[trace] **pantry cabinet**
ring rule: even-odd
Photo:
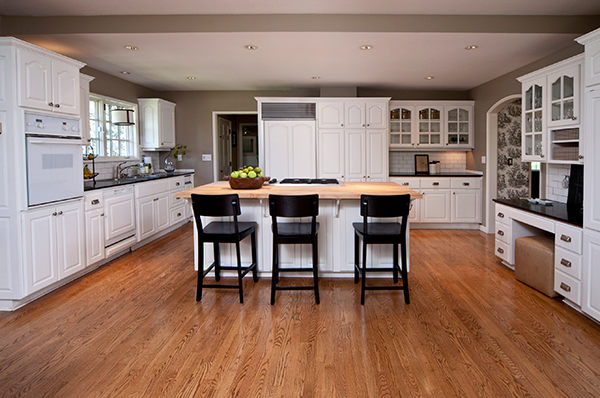
[[[174,147],[176,143],[175,134],[175,108],[176,104],[162,99],[154,98],[145,98],[143,99],[138,99],[139,110],[140,114],[140,144],[142,149],[150,151],[169,150]]]
[[[26,295],[30,294],[52,284],[85,268],[84,243],[84,229],[83,206],[81,201],[69,203],[25,212],[22,219],[25,247],[26,285]]]
[[[319,128],[387,128],[387,119],[388,101],[376,100],[371,101],[359,100],[350,100],[343,100],[345,101],[317,102],[317,119]]]
[[[76,62],[61,61],[56,58],[52,58],[40,52],[36,52],[20,49],[18,53],[18,79],[19,89],[18,102],[20,106],[30,108],[80,116],[80,83],[79,70],[84,64]]]

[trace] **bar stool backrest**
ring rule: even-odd
[[[361,216],[376,217],[407,217],[410,209],[410,197],[409,193],[404,195],[381,196],[379,195],[361,195],[361,207],[360,212]]]
[[[316,216],[318,215],[319,207],[319,198],[317,194],[313,194],[311,195],[297,195],[293,196],[281,195],[269,195],[269,207],[275,234],[277,234],[277,217],[312,217],[312,227],[311,229],[313,236],[316,232]]]
[[[207,195],[191,194],[194,215],[198,228],[198,233],[204,233],[200,216],[218,217],[233,216],[235,225],[235,232],[238,233],[238,221],[237,216],[241,214],[241,210],[239,202],[239,194],[219,195]]]

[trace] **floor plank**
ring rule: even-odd
[[[551,299],[516,281],[512,271],[502,266],[494,254],[494,236],[475,231],[411,230],[410,304],[405,306],[402,291],[368,291],[364,307],[359,304],[359,288],[349,279],[320,279],[321,305],[315,305],[311,291],[278,291],[276,306],[270,306],[270,280],[264,277],[256,284],[245,278],[245,303],[240,305],[237,290],[205,290],[202,303],[195,302],[196,275],[192,268],[193,252],[191,224],[108,264],[12,313],[0,313],[0,397],[124,397],[507,397],[600,397],[600,325],[556,299]]]

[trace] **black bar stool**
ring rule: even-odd
[[[375,195],[361,195],[360,206],[360,213],[364,221],[353,223],[355,234],[355,274],[354,281],[358,284],[359,273],[362,279],[361,292],[361,304],[364,306],[365,290],[404,290],[405,303],[410,304],[407,273],[406,238],[406,233],[410,203],[410,195],[381,196]],[[366,268],[366,260],[367,244],[393,244],[393,268]],[[366,286],[366,272],[380,272],[382,271],[393,271],[393,282],[398,284],[398,273],[400,270],[402,277],[402,286]],[[389,218],[401,217],[403,222],[381,223],[368,222],[368,217]],[[359,265],[359,239],[363,240],[362,269]],[[401,245],[401,253],[402,267],[399,266],[398,257],[398,245]]]
[[[243,303],[243,286],[242,279],[251,269],[254,281],[258,281],[256,258],[256,222],[238,222],[238,217],[241,213],[238,194],[222,195],[205,195],[191,194],[192,204],[198,235],[198,284],[196,300],[201,301],[203,288],[239,288],[240,303]],[[204,284],[203,279],[214,267],[215,271],[215,280],[220,281],[220,270],[237,270],[238,278],[238,285],[214,284]],[[236,243],[237,266],[221,266],[220,261],[220,243]],[[240,242],[249,235],[251,236],[252,263],[246,267],[241,266]],[[203,264],[204,242],[213,243],[214,251],[214,261],[205,271]],[[219,217],[228,216],[233,216],[233,222],[210,222],[206,227],[202,226],[201,216]]]
[[[270,214],[272,218],[273,248],[272,284],[271,295],[271,305],[275,304],[275,296],[276,290],[314,290],[316,303],[320,304],[318,285],[318,234],[319,224],[316,220],[319,203],[318,194],[312,195],[291,196],[277,195],[269,195]],[[298,267],[279,269],[279,251],[277,247],[281,244],[312,244],[312,270]],[[278,287],[279,272],[287,272],[291,271],[300,272],[313,271],[314,286],[300,286]],[[311,217],[311,222],[278,222],[277,217]]]

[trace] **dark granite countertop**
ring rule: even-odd
[[[583,215],[580,210],[568,208],[565,203],[555,202],[553,201],[551,206],[547,206],[536,204],[531,204],[525,199],[493,199],[494,202],[529,212],[534,214],[543,216],[574,225],[579,227],[583,227]]]
[[[194,171],[176,171],[171,174],[161,172],[147,176],[134,177],[130,178],[125,178],[118,180],[114,179],[100,180],[96,180],[96,183],[92,180],[88,180],[84,181],[84,190],[85,192],[93,190],[125,185],[149,181],[153,181],[161,179],[174,177],[194,174]]]
[[[471,172],[466,171],[464,172],[442,172],[438,174],[425,174],[405,173],[390,173],[389,177],[412,177],[427,178],[432,177],[430,178],[443,177],[482,177],[482,175]]]

